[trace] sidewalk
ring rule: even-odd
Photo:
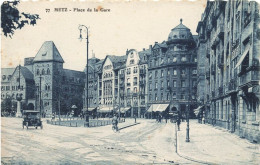
[[[182,121],[180,131],[177,132],[178,144],[178,151],[179,155],[185,158],[201,162],[208,164],[236,164],[234,165],[241,164],[247,164],[258,165],[260,162],[260,151],[259,144],[253,144],[244,139],[241,139],[237,136],[228,132],[228,131],[208,125],[198,123],[197,120],[190,120],[190,142],[185,142],[186,138],[186,127],[187,123]]]

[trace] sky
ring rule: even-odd
[[[193,35],[197,35],[196,28],[206,5],[206,0],[188,1],[189,0],[175,1],[161,1],[156,2],[152,1],[112,2],[93,2],[53,1],[23,2],[19,3],[18,8],[21,12],[35,14],[39,14],[40,18],[35,26],[26,26],[20,30],[16,30],[12,38],[6,37],[1,33],[1,68],[5,68],[14,67],[20,64],[23,66],[24,58],[29,57],[34,57],[37,53],[44,41],[53,41],[59,51],[65,62],[63,66],[67,69],[77,70],[82,71],[86,65],[86,40],[79,41],[79,31],[78,27],[81,23],[89,28],[89,57],[92,57],[92,51],[97,58],[104,59],[106,55],[125,55],[126,49],[135,49],[140,51],[144,48],[148,48],[156,42],[161,42],[167,39],[171,29],[180,24],[180,19],[183,18],[183,24],[189,28]],[[54,8],[67,8],[68,12],[55,12]],[[101,9],[110,9],[110,12],[94,12],[94,8]],[[74,8],[85,9],[85,12],[74,11]],[[84,30],[82,34],[85,39],[86,34]],[[88,7],[92,12],[87,12]],[[50,12],[46,12],[46,9],[50,9]]]

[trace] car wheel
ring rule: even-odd
[[[28,129],[28,121],[26,124],[26,128]]]

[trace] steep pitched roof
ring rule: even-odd
[[[28,68],[21,66],[21,73],[26,80],[34,80],[34,75],[33,74]]]
[[[59,62],[64,63],[64,61],[55,45],[53,41],[45,41],[36,55],[33,61],[34,62],[51,61]]]
[[[11,77],[13,74],[15,70],[15,68],[1,68],[1,79],[2,77],[1,82],[9,82],[11,78]]]

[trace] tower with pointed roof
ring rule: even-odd
[[[63,69],[63,65],[64,61],[61,56],[58,50],[53,41],[48,41],[44,42],[40,49],[37,53],[33,61],[33,66],[34,78],[37,89],[36,98],[36,104],[38,108],[36,109],[39,109],[40,103],[40,97],[42,101],[41,106],[41,111],[47,114],[51,114],[57,112],[58,110],[58,102],[60,97],[61,91],[61,80]],[[41,97],[39,96],[41,93]]]

